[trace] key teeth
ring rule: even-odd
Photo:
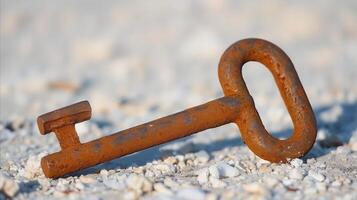
[[[40,115],[37,119],[37,123],[40,133],[43,135],[47,134],[45,130],[44,124],[46,123],[44,121],[41,117]]]
[[[37,123],[40,133],[43,135],[47,134],[53,131],[57,128],[64,126],[81,122],[88,120],[91,118],[91,107],[88,101],[82,101],[77,103],[76,103],[56,110],[51,112],[46,113],[42,115],[37,118]]]

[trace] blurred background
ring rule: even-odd
[[[291,58],[314,108],[318,113],[320,108],[331,109],[334,105],[351,104],[350,110],[356,110],[355,102],[357,90],[356,76],[357,72],[357,5],[356,1],[285,1],[281,0],[263,1],[165,1],[2,1],[0,13],[1,76],[0,83],[0,118],[3,123],[16,120],[27,120],[34,121],[38,115],[85,99],[89,100],[92,106],[94,119],[100,128],[106,124],[111,124],[110,131],[122,129],[208,101],[223,95],[217,76],[217,65],[222,54],[227,47],[238,40],[249,37],[258,37],[271,41],[281,47]],[[248,63],[244,70],[244,76],[265,124],[269,130],[278,131],[292,127],[290,120],[271,75],[266,68],[257,63]]]
[[[93,112],[92,120],[76,126],[82,142],[87,141],[204,103],[223,95],[218,79],[217,69],[220,58],[225,49],[238,40],[250,37],[257,37],[271,41],[283,49],[293,62],[315,112],[318,124],[318,135],[315,147],[302,159],[313,158],[305,166],[308,170],[315,169],[317,165],[328,167],[323,173],[327,184],[341,176],[347,180],[337,184],[336,197],[354,191],[352,170],[356,168],[356,160],[350,152],[357,150],[357,0],[335,1],[319,0],[221,1],[217,0],[143,1],[134,0],[128,1],[56,1],[0,0],[0,172],[15,178],[20,185],[12,191],[19,190],[25,199],[37,199],[43,195],[57,193],[53,188],[71,185],[52,179],[51,184],[44,178],[39,165],[41,156],[60,150],[54,134],[41,136],[36,125],[36,116],[82,100],[90,100]],[[254,157],[240,139],[239,131],[235,125],[231,124],[216,129],[208,130],[193,136],[97,166],[88,174],[101,177],[100,170],[114,169],[116,174],[130,174],[141,166],[150,170],[154,159],[158,164],[167,155],[182,155],[203,150],[212,164],[225,158],[237,163],[249,162],[253,167],[258,166],[259,173],[242,172],[240,178],[228,183],[240,193],[245,183],[261,181],[270,175],[270,171],[260,172],[261,160]],[[292,129],[292,123],[270,73],[262,64],[251,62],[244,65],[243,74],[265,126],[275,137],[288,138]],[[302,192],[290,193],[297,190],[287,185],[271,194],[288,195],[283,199],[301,198]],[[277,169],[279,182],[287,184],[285,175],[291,172],[289,165],[272,166],[270,170]],[[99,191],[98,195],[114,186],[103,178],[103,184],[92,185],[83,192]],[[302,191],[315,190],[319,183],[313,184],[307,179],[297,185]],[[196,173],[199,167],[179,171],[171,176],[179,180],[185,170]],[[185,184],[195,184],[196,177],[191,174],[183,177]],[[321,193],[313,193],[331,198],[331,193],[326,193],[326,185],[322,185]],[[167,178],[166,174],[152,178],[158,179]],[[66,180],[73,180],[79,177],[70,177]],[[214,190],[208,186],[207,191]]]

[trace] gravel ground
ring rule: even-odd
[[[357,15],[357,2],[353,0],[347,1],[285,1],[281,0],[265,1],[169,1],[107,1],[103,2],[77,1],[2,1],[0,8],[1,81],[0,90],[0,198],[31,199],[196,199],[357,199]],[[222,53],[231,43],[247,37],[259,37],[272,41],[282,48],[292,59],[314,109],[318,123],[318,138],[312,150],[301,159],[295,159],[286,164],[273,164],[256,157],[241,140],[238,128],[231,124],[108,162],[63,178],[53,180],[45,178],[39,166],[39,159],[45,155],[60,150],[54,134],[41,136],[34,121],[38,115],[81,100],[88,99],[93,109],[93,119],[77,126],[81,141],[85,142],[111,133],[209,101],[222,95],[217,75],[217,64]],[[292,130],[291,121],[269,72],[260,64],[248,63],[244,69],[244,76],[266,128],[276,137],[287,138]]]

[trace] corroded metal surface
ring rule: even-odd
[[[259,39],[246,39],[237,42],[228,48],[224,53],[219,64],[219,79],[224,91],[225,96],[234,96],[241,101],[243,109],[239,111],[239,116],[233,121],[238,125],[244,141],[255,154],[264,159],[274,162],[284,162],[289,158],[301,157],[311,149],[316,137],[316,122],[314,114],[303,87],[292,63],[289,57],[277,46],[267,41]],[[276,139],[266,131],[255,107],[254,102],[249,93],[242,76],[242,66],[249,61],[256,61],[261,63],[267,67],[272,74],[293,122],[294,130],[290,138],[283,140]]]
[[[62,150],[44,157],[40,162],[45,175],[52,178],[60,177],[66,174],[145,149],[163,143],[187,136],[207,129],[216,127],[233,122],[239,126],[244,141],[255,154],[264,159],[274,162],[286,162],[288,158],[300,157],[307,153],[314,143],[316,135],[316,124],[313,111],[292,63],[289,58],[280,48],[269,42],[259,39],[245,39],[234,44],[226,50],[220,61],[219,68],[219,77],[225,96],[223,97],[172,115],[149,122],[93,141],[81,144],[74,128],[75,124],[89,119],[91,115],[91,109],[89,103],[85,101],[43,115],[38,118],[38,125],[41,133],[45,134],[54,131],[60,143]],[[280,140],[270,135],[265,129],[242,77],[241,68],[247,61],[258,61],[265,65],[272,73],[285,103],[293,121],[294,131],[291,137],[285,140]]]

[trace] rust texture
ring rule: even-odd
[[[55,178],[86,168],[157,145],[193,134],[210,128],[214,128],[232,122],[236,123],[239,127],[244,141],[255,154],[264,159],[273,162],[286,162],[288,158],[301,157],[311,149],[316,137],[316,124],[314,114],[291,60],[279,47],[267,41],[259,39],[246,39],[237,42],[227,49],[220,60],[219,69],[219,77],[225,96],[198,106],[131,128],[101,138],[87,143],[81,143],[74,128],[75,124],[87,120],[91,117],[91,110],[89,102],[85,101],[39,116],[37,122],[42,135],[54,131],[61,146],[61,151],[42,157],[41,165],[46,177]],[[281,140],[273,137],[265,129],[242,77],[242,66],[249,61],[256,61],[265,65],[271,72],[273,76],[293,121],[294,131],[289,139]]]

